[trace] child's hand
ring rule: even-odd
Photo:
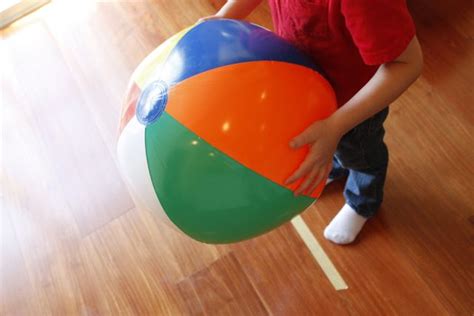
[[[235,19],[241,20],[246,18],[263,0],[227,0],[220,10],[214,15],[201,18],[197,23],[201,22],[220,18]]]
[[[302,133],[293,139],[290,143],[290,147],[295,148],[299,148],[306,145],[310,145],[310,150],[304,161],[294,173],[287,179],[286,184],[290,184],[305,176],[305,179],[295,192],[296,196],[306,191],[309,195],[317,186],[331,171],[333,155],[342,136],[339,131],[331,120],[327,119],[326,120],[315,122]]]

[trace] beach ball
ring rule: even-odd
[[[156,213],[180,231],[196,240],[207,243],[231,243],[258,236],[287,222],[310,206],[321,194],[324,182],[310,195],[295,196],[294,191],[299,183],[285,186],[285,180],[301,165],[309,148],[294,150],[289,147],[289,142],[314,122],[329,117],[336,109],[335,93],[312,61],[293,45],[266,29],[250,23],[225,19],[200,22],[180,32],[167,40],[143,60],[131,77],[121,117],[118,142],[118,159],[121,172],[137,205]]]

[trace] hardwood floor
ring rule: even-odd
[[[331,184],[317,203],[303,214],[303,218],[348,285],[348,290],[336,291],[291,224],[249,241],[222,247],[200,244],[171,229],[148,212],[136,209],[119,174],[115,150],[121,102],[129,77],[136,66],[150,51],[171,35],[202,17],[214,13],[224,0],[174,1],[100,2],[91,1],[53,2],[1,31],[0,53],[1,111],[1,218],[0,315],[416,315],[473,315],[474,311],[474,163],[474,92],[474,10],[471,1],[408,0],[425,56],[423,76],[391,107],[386,139],[390,150],[390,165],[383,208],[378,216],[369,222],[356,243],[349,246],[335,246],[324,239],[322,231],[343,204],[342,183]],[[271,29],[270,12],[264,3],[249,19]]]

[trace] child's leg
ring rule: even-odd
[[[386,145],[383,141],[384,133],[383,123],[388,115],[388,108],[387,108],[359,125],[342,137],[335,154],[337,160],[343,168],[348,169],[349,173],[344,192],[346,204],[327,227],[324,234],[326,238],[336,243],[345,244],[353,241],[365,223],[367,219],[375,214],[383,200],[383,190],[388,163],[388,153]]]
[[[337,159],[336,157],[333,157],[333,164],[332,169],[329,175],[328,176],[328,183],[348,176],[349,172],[349,170],[344,168]]]

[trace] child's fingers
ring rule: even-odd
[[[286,180],[285,184],[288,185],[293,183],[300,178],[309,172],[310,172],[311,169],[314,163],[315,162],[311,159],[306,159],[292,175]]]
[[[296,149],[308,144],[314,142],[314,138],[312,134],[312,129],[310,128],[312,127],[308,128],[300,134],[293,139],[290,143],[290,147],[294,149]]]
[[[321,172],[314,180],[310,188],[307,192],[309,193],[307,194],[311,194],[321,182],[323,180],[328,176],[332,168],[332,162],[330,162],[323,168],[324,172]]]
[[[313,168],[309,173],[306,178],[303,182],[298,188],[295,192],[295,195],[298,195],[305,191],[313,182],[314,178],[319,176],[320,172],[320,168],[314,167]]]
[[[321,171],[314,179],[311,186],[307,192],[309,194],[311,194],[321,182],[324,178],[325,176],[325,172]]]

